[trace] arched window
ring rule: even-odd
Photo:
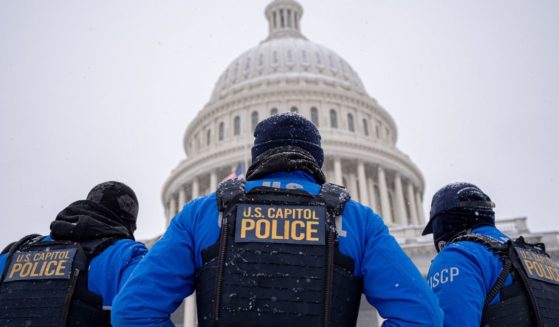
[[[296,113],[298,113],[298,108],[295,106],[294,106],[290,108],[290,111]]]
[[[303,50],[302,53],[302,62],[304,65],[308,65],[308,59],[306,51]]]
[[[278,113],[278,109],[274,107],[273,109],[272,107],[270,114],[273,115],[277,114]]]
[[[206,135],[206,145],[210,145],[211,141],[211,131],[212,130],[208,129]]]
[[[317,51],[316,56],[316,62],[317,66],[322,66],[322,62],[320,54]]]
[[[316,107],[312,107],[310,111],[311,116],[311,120],[314,124],[314,125],[318,127],[319,125],[319,118],[318,111]]]
[[[369,136],[368,123],[367,119],[363,119],[363,128],[365,136]]]
[[[351,132],[355,132],[354,119],[352,114],[350,112],[347,116],[348,122],[348,130]]]
[[[251,63],[251,59],[250,57],[246,59],[245,68],[244,67],[245,73],[248,73],[250,71]]]
[[[200,149],[200,139],[198,135],[198,134],[197,132],[194,136],[195,144],[195,149],[198,150]]]
[[[375,124],[375,132],[377,139],[380,139],[380,127],[378,123],[376,126]]]
[[[218,137],[219,141],[223,141],[224,137],[224,123],[222,122],[220,122],[218,129]]]
[[[251,115],[251,126],[253,132],[255,128],[258,123],[258,113],[257,111],[253,111]]]
[[[287,55],[287,63],[289,64],[293,64],[293,55],[291,50],[288,50]]]
[[[241,123],[239,115],[234,118],[234,135],[240,135],[240,123]]]
[[[333,128],[338,128],[337,113],[334,109],[331,109],[330,112],[330,127]]]

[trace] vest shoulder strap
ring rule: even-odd
[[[83,250],[88,260],[89,261],[99,254],[111,245],[118,240],[118,238],[110,237],[105,237],[103,238],[97,239],[79,243]]]
[[[328,210],[333,216],[340,216],[342,213],[346,203],[351,197],[349,192],[342,186],[330,183],[326,183],[322,185],[319,196],[324,200]],[[225,210],[232,201],[242,196],[245,192],[245,181],[236,179],[232,179],[220,183],[217,190],[216,195],[218,210],[221,211]]]
[[[328,211],[335,217],[340,216],[344,209],[346,203],[351,197],[349,192],[342,186],[330,183],[326,183],[322,185],[320,194],[319,195],[325,202]]]
[[[491,289],[486,295],[484,305],[489,304],[502,288],[512,268],[512,263],[508,255],[511,245],[510,241],[503,243],[492,237],[480,234],[466,233],[455,238],[448,243],[454,243],[462,241],[468,241],[477,243],[485,247],[499,257],[503,263],[503,267],[495,283]]]
[[[245,190],[245,181],[237,179],[232,179],[221,182],[218,186],[216,193],[218,211],[224,211],[232,201],[244,194]]]
[[[468,241],[476,243],[482,245],[495,254],[501,258],[505,255],[508,254],[508,250],[510,246],[509,242],[505,243],[501,242],[494,238],[489,236],[480,234],[467,233],[457,236],[448,243],[455,243],[464,241]]]

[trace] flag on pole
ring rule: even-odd
[[[227,176],[222,180],[224,181],[232,179],[243,179],[244,177],[244,165],[242,162],[238,164],[235,170],[231,172],[228,176]]]

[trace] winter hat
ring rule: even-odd
[[[119,217],[129,230],[134,231],[136,228],[136,223],[139,207],[137,198],[133,190],[128,186],[122,183],[114,181],[109,181],[97,185],[89,192],[86,199],[99,205],[107,209]]]
[[[280,146],[293,145],[310,152],[321,168],[324,160],[323,150],[321,147],[321,137],[318,130],[314,124],[301,115],[296,113],[280,113],[272,116],[260,122],[256,127],[254,133],[255,140],[252,149],[252,161],[255,162],[258,156],[270,149]]]
[[[461,232],[481,226],[494,226],[495,222],[494,205],[489,196],[476,186],[469,183],[454,183],[445,186],[434,194],[431,204],[430,219],[422,234],[423,235],[433,233],[436,248],[439,241],[443,240],[448,241]]]

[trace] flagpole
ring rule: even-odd
[[[248,150],[247,150],[250,132],[247,132],[245,136],[243,147],[244,160],[243,175],[245,175],[245,180],[246,178],[246,171],[248,168],[248,153],[247,155]],[[248,126],[250,126],[249,124],[249,120],[247,119],[246,121]],[[250,127],[245,130],[248,131],[250,131]]]

